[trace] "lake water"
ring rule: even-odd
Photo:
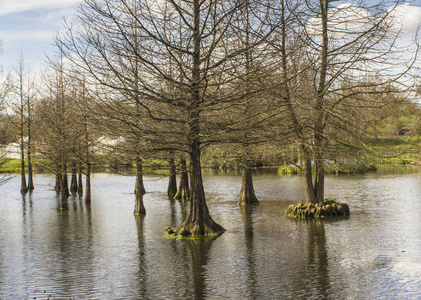
[[[36,190],[31,195],[21,196],[19,178],[15,178],[0,188],[0,299],[62,299],[66,298],[85,299],[421,299],[421,174],[413,170],[404,172],[381,172],[372,174],[349,176],[328,176],[326,180],[326,195],[350,204],[351,214],[348,220],[300,222],[287,219],[283,213],[289,205],[304,199],[304,181],[302,176],[278,176],[274,174],[258,174],[254,176],[256,194],[261,202],[259,206],[244,210],[236,204],[242,178],[236,175],[206,173],[204,179],[208,203],[212,217],[228,231],[215,240],[177,240],[165,238],[163,232],[165,227],[180,225],[188,208],[177,201],[170,201],[166,196],[167,178],[148,176],[144,180],[147,193],[144,198],[147,213],[146,217],[133,217],[135,177],[95,174],[92,179],[92,204],[88,207],[80,197],[70,197],[66,203],[61,203],[53,189],[55,178],[51,175],[35,175]]]

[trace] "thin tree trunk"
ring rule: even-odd
[[[86,187],[85,202],[87,203],[91,203],[91,166],[89,162],[86,165]]]
[[[25,159],[23,141],[23,131],[22,129],[21,138],[21,188],[20,192],[25,195],[28,191],[25,174]]]
[[[253,184],[251,169],[247,166],[244,164],[242,167],[242,185],[240,194],[238,202],[238,204],[243,205],[247,205],[256,204],[260,203],[255,195]]]
[[[78,191],[77,191],[79,196],[82,196],[83,194],[83,184],[82,179],[83,169],[82,162],[80,162],[79,165],[78,183]]]
[[[180,162],[181,168],[181,173],[179,185],[177,192],[174,198],[178,200],[185,200],[189,199],[190,191],[189,185],[189,181],[187,169],[186,160],[182,158]]]
[[[59,169],[61,169],[61,167],[58,167],[58,170],[57,170],[55,183],[54,190],[58,192],[59,191],[61,191],[61,183],[62,179],[61,177],[61,173]]]
[[[67,168],[67,164],[65,162],[63,165],[62,183],[61,189],[62,197],[66,197],[70,196],[68,184]]]
[[[142,189],[143,183],[143,176],[142,159],[138,156],[136,159],[136,172],[137,170],[136,177],[135,198],[135,203],[134,214],[137,215],[144,215],[146,214],[146,210],[143,203],[143,187]]]
[[[171,199],[173,199],[177,192],[176,173],[176,168],[174,158],[174,153],[172,150],[170,153],[169,164],[170,168],[169,181],[167,192],[168,197]]]
[[[74,161],[72,164],[72,172],[71,181],[70,190],[72,194],[76,194],[78,190],[77,175],[77,171],[76,164]]]
[[[31,130],[31,111],[30,100],[28,97],[28,105],[27,103],[28,111],[28,145],[27,149],[28,159],[28,190],[33,192],[34,188],[33,178],[32,159],[32,146],[31,139],[32,141]]]
[[[21,124],[20,133],[21,143],[20,147],[21,153],[21,190],[20,190],[22,194],[26,194],[28,191],[27,182],[26,184],[25,167],[25,163],[24,144],[24,139],[23,134],[24,136],[23,129],[23,109],[21,112]]]

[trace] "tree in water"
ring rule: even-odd
[[[168,197],[171,199],[173,199],[177,192],[176,173],[176,168],[174,155],[174,151],[171,151],[169,155],[169,172],[170,170],[169,177],[169,182],[167,192]]]
[[[189,182],[187,167],[186,160],[182,157],[180,160],[180,166],[181,172],[179,184],[177,192],[174,197],[174,199],[181,200],[188,200],[190,195]]]
[[[78,182],[78,189],[77,191],[79,196],[82,196],[83,194],[83,182],[82,178],[83,172],[83,165],[81,161],[79,164]]]
[[[76,162],[72,162],[72,172],[71,179],[70,190],[72,194],[76,194],[78,191],[77,173]]]
[[[144,192],[143,181],[142,160],[139,155],[138,157],[137,155],[136,162],[136,177],[135,198],[135,205],[134,214],[137,215],[144,215],[146,214],[146,210],[144,206],[143,199]]]

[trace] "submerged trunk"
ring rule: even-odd
[[[180,166],[181,164],[181,175],[178,189],[176,195],[173,197],[178,200],[185,200],[189,199],[190,192],[188,179],[188,175],[186,161],[185,159],[181,159]]]
[[[78,183],[78,189],[77,191],[79,196],[82,196],[83,194],[83,184],[82,180],[83,168],[81,161],[79,166]]]
[[[86,168],[86,187],[85,202],[87,203],[91,203],[91,180],[90,176],[91,174],[91,170],[90,172],[91,167],[90,163],[87,163]]]
[[[254,204],[258,204],[259,202],[256,197],[255,194],[253,184],[251,169],[248,166],[244,165],[242,167],[242,185],[240,194],[238,202],[238,204],[245,205]]]
[[[61,189],[62,197],[68,197],[70,195],[69,190],[68,184],[67,167],[66,163],[64,163],[63,168],[62,180],[62,184]]]
[[[169,164],[170,168],[169,181],[167,192],[168,197],[171,199],[173,199],[177,192],[176,175],[176,168],[174,160],[174,152],[171,152],[170,155]]]
[[[73,162],[72,165],[72,172],[71,181],[70,190],[72,194],[73,194],[77,193],[78,189],[77,176],[77,172],[76,163]]]
[[[175,231],[179,234],[185,236],[216,236],[221,234],[226,231],[224,228],[215,222],[213,220],[209,213],[205,197],[201,171],[200,154],[199,142],[195,141],[193,144],[191,156],[191,186],[189,204],[189,211],[183,224]]]
[[[135,203],[134,214],[137,215],[144,215],[146,214],[146,210],[143,203],[143,192],[144,188],[142,188],[143,186],[143,178],[142,159],[138,157],[136,159],[136,172],[137,170],[136,177],[135,198]]]
[[[135,185],[134,194],[137,195],[138,188],[140,188],[142,195],[142,196],[146,194],[146,191],[144,186],[143,177],[143,160],[140,158],[136,158],[136,164],[137,172],[136,181]],[[138,176],[139,172],[138,168],[140,168],[140,172],[141,176],[140,177]],[[137,160],[140,160],[140,164],[138,167],[138,163]]]

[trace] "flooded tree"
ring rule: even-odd
[[[336,5],[331,1],[326,0],[301,2],[280,1],[276,24],[279,24],[279,43],[277,48],[280,58],[280,93],[282,101],[288,110],[289,120],[305,163],[306,203],[324,203],[324,194],[325,162],[330,158],[338,146],[356,150],[364,148],[362,136],[357,134],[362,130],[358,125],[365,121],[358,112],[363,107],[383,107],[373,98],[363,96],[376,90],[377,94],[390,92],[399,86],[398,78],[408,71],[406,67],[392,71],[393,67],[397,63],[395,42],[400,32],[392,29],[393,12],[400,5],[399,1],[384,1],[375,5],[362,1],[355,4],[344,4]],[[402,64],[408,67],[413,63],[414,57],[409,57]],[[370,82],[360,78],[376,78]],[[356,112],[352,115],[346,113],[351,111]],[[396,87],[391,90],[392,84]]]

